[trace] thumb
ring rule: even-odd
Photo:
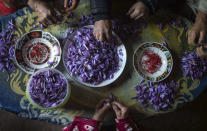
[[[111,106],[110,103],[107,103],[106,105],[102,107],[99,111],[100,114],[104,114],[107,110],[109,110]]]
[[[117,106],[113,104],[112,107],[116,115],[118,115],[120,111],[120,110]]]

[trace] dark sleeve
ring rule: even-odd
[[[91,10],[91,12],[93,16],[94,21],[96,21],[106,19],[111,19],[111,0],[90,0]]]
[[[136,1],[140,1],[144,3],[148,8],[150,12],[150,14],[154,14],[157,10],[162,8],[165,9],[172,9],[178,7],[179,2],[180,4],[186,1],[184,0],[138,0]]]

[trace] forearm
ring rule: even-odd
[[[95,21],[106,19],[110,19],[111,17],[111,0],[90,0],[91,8],[91,12],[93,16]]]
[[[201,11],[198,11],[197,15],[196,20],[204,20],[206,23],[207,18],[207,14]]]
[[[139,129],[135,123],[131,120],[132,119],[128,117],[128,118],[117,120],[116,118],[116,125],[117,131],[129,131],[127,130],[134,131],[139,131]]]
[[[151,14],[154,14],[157,10],[162,9],[171,9],[175,7],[179,2],[181,4],[185,1],[180,0],[138,0],[136,1],[140,1],[144,3],[148,8]]]

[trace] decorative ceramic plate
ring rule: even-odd
[[[173,61],[172,56],[170,52],[164,45],[154,42],[147,42],[149,43],[144,43],[139,46],[138,47],[135,51],[133,59],[134,60],[133,63],[134,67],[140,76],[141,76],[146,80],[154,82],[158,82],[163,80],[167,78],[171,72],[172,70],[173,65]]]
[[[103,87],[108,85],[112,83],[117,80],[124,70],[126,64],[127,56],[126,49],[124,45],[118,36],[113,32],[113,35],[116,37],[118,45],[117,49],[117,53],[119,57],[122,60],[119,60],[119,69],[118,71],[114,73],[114,77],[112,79],[108,79],[96,85],[88,83],[83,82],[80,77],[77,76],[77,77],[72,76],[71,72],[68,70],[64,60],[65,56],[66,58],[68,46],[72,43],[69,41],[72,41],[76,32],[74,32],[71,36],[66,42],[66,43],[64,47],[63,54],[63,62],[66,69],[72,79],[81,84],[89,87]],[[93,28],[93,25],[87,25],[89,26],[84,26],[88,28]],[[121,53],[120,54],[120,49],[123,52]],[[84,28],[83,26],[82,28]]]
[[[20,69],[21,69],[27,73],[32,74],[37,70],[39,69],[46,68],[54,68],[59,64],[61,57],[61,50],[59,41],[53,36],[50,33],[39,30],[35,30],[28,33],[27,33],[20,39],[15,48],[15,54],[16,62]]]

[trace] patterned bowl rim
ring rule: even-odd
[[[22,70],[26,73],[31,74],[33,74],[37,71],[42,69],[34,69],[30,67],[27,65],[28,68],[33,69],[33,72],[28,71],[23,67],[21,66],[17,60],[16,55],[17,45],[18,47],[19,43],[24,37],[32,32],[43,32],[47,33],[53,37],[56,41],[58,45],[60,48],[59,47],[60,54],[60,58],[57,63],[57,64],[52,67],[53,68],[57,67],[59,65],[61,58],[62,51],[59,40],[49,32],[48,32],[41,30],[32,30],[26,33],[21,37],[17,43],[16,45],[15,43],[15,51],[14,52],[15,56],[14,54],[15,58],[15,64]],[[50,67],[45,67],[48,68]]]
[[[140,76],[144,79],[148,81],[155,82],[160,82],[164,80],[171,74],[173,67],[173,58],[171,53],[167,47],[162,44],[158,42],[154,42],[150,41],[152,42],[146,42],[142,43],[138,46],[134,52],[133,57],[133,66],[136,71],[139,75]],[[169,51],[171,63],[171,66],[166,68],[167,71],[169,67],[170,69],[169,71],[165,77],[158,80],[157,79],[159,77],[156,77],[156,78],[154,81],[150,79],[145,78],[145,76],[143,76],[144,74],[143,75],[139,72],[137,68],[138,68],[136,65],[136,60],[137,62],[136,57],[136,55],[138,51],[142,46],[146,45],[147,44],[155,44],[159,45],[167,50],[168,53]],[[168,65],[169,65],[168,61],[167,64]],[[163,75],[165,73],[164,71]]]

